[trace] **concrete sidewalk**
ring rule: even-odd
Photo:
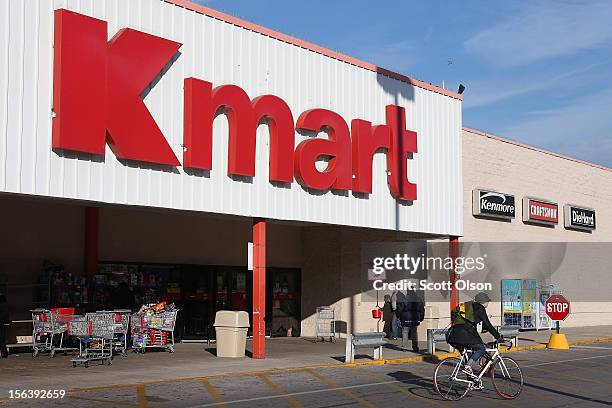
[[[323,343],[304,338],[277,338],[268,340],[266,360],[254,360],[250,358],[230,359],[216,358],[214,345],[196,344],[177,344],[175,354],[153,351],[142,354],[129,353],[128,357],[116,356],[111,366],[94,364],[88,368],[80,366],[73,369],[69,356],[57,355],[53,360],[44,355],[34,358],[29,353],[9,356],[9,358],[0,360],[0,395],[5,395],[9,389],[71,389],[115,385],[123,385],[216,375],[241,374],[278,369],[285,369],[308,366],[331,366],[344,364],[345,341],[340,339],[335,343]],[[595,326],[597,327],[569,328],[563,330],[570,342],[593,341],[612,338],[612,326]],[[421,359],[423,354],[401,351],[401,341],[390,341],[384,350],[384,358],[390,362],[407,362],[413,359]],[[546,343],[552,331],[522,332],[519,338],[519,346],[541,346]],[[356,361],[365,363],[372,362],[370,348],[357,351]],[[438,344],[441,353],[449,349],[445,344]],[[426,350],[426,344],[421,341],[421,349]]]

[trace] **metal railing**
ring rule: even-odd
[[[434,355],[436,351],[436,343],[442,342],[446,343],[446,335],[449,329],[445,328],[446,329],[427,329],[427,346],[428,354]],[[518,338],[520,326],[509,325],[507,326],[498,326],[497,328],[500,334],[507,339],[511,340],[514,348],[518,345]],[[454,351],[452,347],[450,347],[450,351]]]

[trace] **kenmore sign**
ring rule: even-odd
[[[567,203],[564,207],[564,213],[565,227],[569,229],[576,229],[590,231],[596,229],[595,215],[595,211],[592,209],[582,207],[578,207]]]
[[[473,190],[473,215],[476,216],[496,218],[509,219],[515,218],[516,209],[515,206],[515,198],[513,195],[492,191],[477,189]]]

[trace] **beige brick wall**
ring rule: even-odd
[[[571,159],[472,130],[463,130],[464,230],[462,241],[495,242],[612,242],[612,170]],[[472,191],[476,188],[490,189],[515,195],[517,207],[516,218],[509,222],[477,218],[472,215]],[[559,224],[552,228],[525,224],[522,220],[522,200],[523,196],[532,196],[559,203]],[[562,275],[554,277],[567,289],[577,279],[581,285],[610,285],[611,292],[610,265],[602,265],[593,258],[590,263],[586,259],[582,268],[563,270]],[[601,302],[574,301],[572,305],[572,314],[563,324],[567,326],[583,326],[597,324],[612,324],[612,311],[608,304],[603,308]],[[597,229],[590,233],[564,229],[563,221],[563,205],[568,203],[593,208],[596,212]],[[500,306],[498,302],[488,308],[499,322]]]
[[[499,139],[486,136],[477,132],[464,130],[463,135],[464,224],[464,240],[479,241],[526,241],[549,242],[555,241],[574,242],[584,241],[591,242],[612,242],[612,170],[606,170],[577,161],[571,160]],[[561,219],[559,224],[553,228],[523,224],[522,219],[522,200],[523,196],[532,196],[556,202],[560,205],[559,217],[563,216],[562,205],[568,203],[594,208],[596,212],[597,229],[591,233],[566,230]],[[472,217],[472,190],[476,188],[491,189],[515,195],[517,202],[517,217],[509,223]]]

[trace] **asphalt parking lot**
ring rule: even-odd
[[[37,399],[17,400],[6,399],[9,395],[4,395],[0,407],[41,406],[73,407],[110,406],[163,407],[325,407],[354,406],[377,407],[429,407],[433,406],[488,407],[494,404],[512,407],[563,407],[612,406],[612,342],[572,347],[571,351],[536,350],[511,353],[523,369],[525,384],[523,392],[516,400],[504,401],[494,392],[487,378],[484,391],[471,391],[467,397],[458,402],[443,401],[432,389],[432,374],[435,364],[426,362],[363,366],[275,370],[187,379],[169,379],[161,381],[98,387],[93,384],[89,387],[69,389],[64,399],[46,400]]]

